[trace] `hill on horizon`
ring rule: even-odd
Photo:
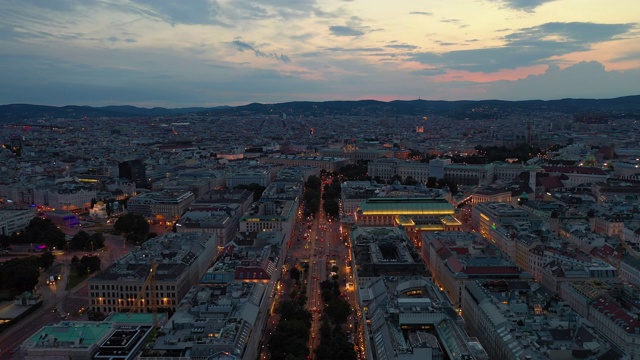
[[[378,116],[411,115],[422,116],[434,114],[464,119],[500,118],[509,113],[520,112],[601,113],[614,118],[623,117],[640,117],[640,95],[634,95],[608,99],[574,99],[509,101],[503,100],[463,100],[455,101],[433,100],[397,100],[386,102],[376,100],[334,101],[315,102],[311,101],[299,101],[269,104],[255,103],[239,106],[168,108],[157,107],[145,108],[128,105],[118,105],[99,107],[69,105],[60,107],[43,105],[21,104],[0,105],[0,121],[10,121],[63,118],[79,119],[84,118],[100,118],[104,117],[123,118],[158,117],[194,113],[215,112],[221,114],[275,114],[282,113],[290,115],[313,116]]]

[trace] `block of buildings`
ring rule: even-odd
[[[422,255],[430,271],[435,283],[439,285],[451,300],[455,307],[460,308],[462,292],[465,283],[479,279],[522,280],[532,279],[532,275],[521,269],[507,256],[496,247],[474,232],[424,232],[422,236]]]
[[[257,328],[259,310],[265,296],[266,285],[258,283],[245,283],[241,282],[221,285],[197,285],[191,288],[179,304],[175,313],[161,330],[162,334],[152,345],[152,351],[159,356],[165,358],[176,358],[209,359],[226,354],[228,359],[243,359],[250,338],[260,337],[262,329]]]
[[[406,360],[431,359],[488,359],[486,352],[476,340],[468,337],[456,321],[458,314],[446,297],[433,283],[426,278],[417,276],[413,277],[406,276],[394,277],[381,276],[372,278],[362,284],[358,291],[359,304],[363,310],[364,330],[367,355],[367,359],[402,359]],[[356,330],[360,325],[356,321]]]
[[[358,227],[351,230],[350,239],[353,250],[358,271],[358,281],[364,281],[364,279],[383,275],[396,275],[409,274],[422,275],[426,273],[426,268],[424,264],[420,259],[419,254],[409,239],[404,231],[396,227]]]
[[[524,281],[504,281],[487,280],[467,282],[463,290],[461,313],[465,320],[465,326],[471,336],[476,336],[492,359],[518,360],[525,359],[537,360],[571,358],[608,359],[618,359],[622,356],[612,343],[602,336],[592,324],[569,307],[566,303],[560,302],[536,283]]]
[[[153,307],[168,310],[175,310],[176,306],[192,285],[198,283],[207,270],[217,254],[217,238],[213,235],[200,232],[192,233],[168,233],[149,240],[142,245],[138,250],[127,254],[89,280],[89,289],[90,307],[95,311],[107,314],[112,312],[125,311],[137,305],[143,312],[149,312]],[[149,275],[150,268],[153,263],[157,264],[153,282],[142,297],[142,304],[134,304],[136,299]],[[155,298],[155,305],[149,302]]]

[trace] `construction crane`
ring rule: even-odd
[[[155,329],[158,325],[157,316],[157,289],[155,275],[158,265],[159,264],[152,260],[149,268],[149,272],[141,288],[134,301],[133,306],[129,310],[127,317],[131,317],[132,313],[138,312],[142,308],[144,313],[145,307],[150,310],[151,310],[153,318],[153,326]],[[147,303],[145,305],[145,294],[148,290],[149,296]]]

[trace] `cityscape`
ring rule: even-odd
[[[556,104],[516,110],[523,105],[511,102],[506,109],[476,101],[430,115],[392,115],[420,110],[384,110],[385,103],[346,102],[336,111],[334,103],[278,104],[158,116],[88,118],[84,113],[45,117],[62,108],[36,108],[33,119],[6,119],[2,126],[2,178],[0,182],[0,226],[2,295],[0,346],[2,358],[45,359],[387,359],[634,359],[639,352],[638,289],[640,282],[640,170],[636,97],[610,100],[615,104],[630,103],[624,110],[578,113]]]
[[[160,0],[25,0],[0,2],[0,276],[0,360],[640,360],[640,23],[635,0],[469,0],[390,3],[382,0]]]

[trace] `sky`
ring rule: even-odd
[[[48,105],[123,105],[177,107],[230,105],[277,102],[375,99],[384,101],[420,99],[439,100],[606,98],[640,94],[640,1],[634,0],[203,0],[0,0],[0,104],[25,103]]]

